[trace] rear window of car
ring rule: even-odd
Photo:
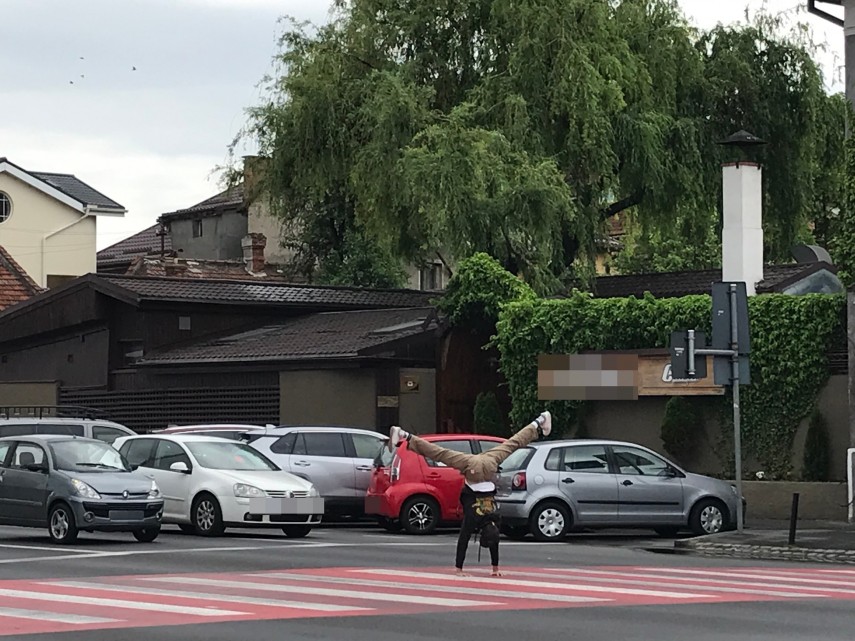
[[[517,471],[525,468],[534,452],[533,448],[521,448],[510,454],[507,459],[500,464],[501,471]]]

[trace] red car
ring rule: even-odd
[[[438,525],[461,523],[463,515],[459,499],[463,484],[463,476],[456,470],[409,451],[405,442],[399,446],[394,454],[384,447],[375,464],[365,502],[365,513],[376,517],[382,525],[391,531],[402,529],[411,534],[429,534],[434,532]],[[505,439],[491,436],[470,434],[433,434],[420,437],[444,447],[471,454],[487,451]]]

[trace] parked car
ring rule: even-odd
[[[143,474],[134,471],[114,448],[100,440],[63,435],[28,435],[0,438],[0,524],[36,528],[46,527],[53,542],[67,545],[77,540],[79,532],[111,531],[130,532],[141,542],[153,542],[159,535],[164,502],[157,483]]]
[[[324,500],[326,513],[331,516],[364,516],[364,500],[370,482],[374,459],[385,446],[388,436],[369,430],[347,427],[303,426],[288,426],[247,433],[244,438],[256,449],[272,460],[283,469],[308,480],[317,488]]]
[[[120,436],[135,435],[134,431],[124,425],[95,417],[94,413],[87,412],[87,408],[75,408],[59,406],[14,406],[10,407],[0,407],[0,438],[5,437],[48,434],[70,435],[95,439],[111,444]],[[61,413],[74,415],[57,416]]]
[[[710,534],[733,528],[740,503],[735,487],[726,481],[691,473],[648,448],[632,443],[608,440],[581,439],[539,442],[516,451],[503,462],[499,476],[497,500],[505,533],[512,538],[522,538],[530,534],[540,541],[560,541],[574,528],[637,528],[652,529],[664,536],[673,536],[686,527],[697,534]]]
[[[178,426],[174,425],[151,433],[156,434],[193,434],[205,436],[213,436],[238,441],[246,432],[261,430],[265,428],[263,426],[255,425],[231,424],[212,424],[208,425],[192,425]],[[274,427],[271,424],[267,427]]]
[[[245,444],[224,438],[184,434],[124,436],[114,444],[133,467],[141,470],[156,481],[164,496],[163,523],[177,524],[184,531],[205,536],[221,536],[227,527],[242,527],[280,528],[288,537],[304,537],[322,520],[323,502],[312,484],[282,470],[261,453]]]
[[[410,451],[404,441],[393,454],[384,448],[376,460],[365,502],[365,514],[375,516],[382,525],[391,531],[401,528],[410,534],[431,534],[442,524],[456,524],[462,521],[463,514],[459,499],[464,480],[460,472]],[[487,451],[505,439],[491,436],[468,434],[434,434],[421,437],[443,447],[471,454]]]

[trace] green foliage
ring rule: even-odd
[[[494,330],[502,308],[506,303],[516,300],[536,300],[536,294],[524,281],[503,269],[497,260],[484,253],[477,253],[459,264],[456,272],[448,284],[443,296],[438,302],[438,307],[449,319],[455,325],[491,334]]]
[[[491,391],[479,393],[476,399],[473,414],[473,422],[476,433],[496,436],[506,438],[511,436],[510,430],[503,420],[499,403],[495,393]]]
[[[406,280],[406,275],[400,264],[389,251],[370,238],[353,230],[349,230],[341,248],[330,252],[320,263],[320,268],[316,276],[318,282],[323,284],[383,288],[401,288]]]
[[[830,249],[836,264],[839,268],[838,276],[845,286],[849,287],[855,283],[855,138],[850,137],[845,141],[846,155],[845,182],[845,202],[843,208],[833,220],[836,224],[833,244]]]
[[[690,398],[676,396],[669,399],[666,404],[661,429],[661,436],[665,450],[677,459],[690,455],[697,441],[696,436],[703,425],[702,416]]]
[[[606,218],[630,209],[646,234],[651,230],[649,256],[656,255],[656,233],[673,243],[676,228],[685,235],[708,229],[720,197],[720,163],[730,153],[714,143],[742,127],[774,143],[761,152],[768,184],[765,221],[770,260],[781,257],[805,222],[835,155],[834,136],[843,133],[812,57],[815,48],[801,29],[788,35],[777,20],[762,13],[750,23],[699,32],[689,26],[674,0],[336,0],[334,18],[324,26],[290,25],[283,34],[275,72],[263,83],[267,93],[234,143],[250,137],[271,165],[265,182],[275,210],[294,231],[305,270],[327,261],[347,263],[348,240],[355,229],[378,241],[397,260],[417,262],[438,248],[448,248],[455,261],[485,251],[540,293],[549,293],[560,282],[577,282],[589,273],[599,228]]]
[[[824,417],[817,407],[811,412],[804,448],[802,477],[804,481],[822,482],[828,481],[830,461],[830,446],[827,423]]]
[[[563,300],[529,300],[508,303],[500,314],[495,341],[501,355],[501,369],[508,382],[513,403],[512,422],[518,423],[548,407],[561,422],[575,422],[580,404],[576,401],[554,401],[543,403],[537,400],[537,358],[540,353],[571,354],[587,351],[667,347],[672,330],[694,328],[710,334],[711,298],[705,295],[657,300],[648,294],[645,298],[597,299],[575,291],[570,298]],[[845,299],[840,295],[762,295],[749,298],[749,312],[752,337],[751,370],[752,384],[741,389],[742,432],[746,455],[759,461],[770,478],[781,478],[790,473],[793,439],[800,422],[810,411],[820,390],[827,380],[826,353],[835,332],[844,321]],[[720,446],[732,457],[732,448],[727,447],[729,427],[724,424]],[[721,404],[721,417],[728,417],[729,406]],[[729,403],[729,393],[720,402]]]

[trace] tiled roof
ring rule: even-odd
[[[391,342],[416,336],[438,327],[433,308],[335,312],[319,313],[218,338],[205,340],[192,345],[151,354],[143,359],[139,364],[162,365],[205,363],[313,360],[318,359],[351,359],[361,357],[366,350],[375,349]]]
[[[190,207],[162,214],[159,219],[165,222],[184,218],[202,216],[211,216],[216,215],[225,211],[238,209],[242,207],[244,203],[244,191],[243,184],[239,184]]]
[[[642,297],[647,290],[656,298],[675,297],[698,294],[710,294],[711,284],[722,280],[722,269],[707,270],[655,273],[619,276],[602,276],[595,279],[594,294],[600,298],[612,298],[632,296]],[[802,264],[770,265],[764,267],[764,280],[757,284],[756,289],[757,293],[768,293],[782,290],[787,285],[809,275],[822,268],[835,271],[833,266],[823,263]]]
[[[161,252],[161,237],[157,235],[160,225],[156,224],[127,238],[99,251],[97,255],[98,268],[120,265],[128,265],[136,258]],[[171,236],[167,233],[163,238],[165,251],[171,251]]]
[[[201,260],[176,258],[170,257],[163,259],[156,257],[145,257],[141,256],[136,258],[127,273],[127,275],[157,277],[176,277],[194,279],[245,280],[274,281],[292,283],[304,283],[305,279],[283,265],[266,265],[261,272],[251,274],[247,269],[243,260]]]
[[[248,274],[244,281],[203,279],[141,277],[121,275],[99,275],[95,279],[126,290],[140,300],[163,300],[223,304],[264,305],[280,305],[290,307],[323,308],[341,310],[350,309],[423,307],[432,304],[438,293],[415,290],[388,290],[351,287],[336,287],[273,282],[253,282]]]
[[[113,209],[124,211],[124,207],[74,176],[70,174],[43,172],[29,172],[29,173],[69,196],[85,204],[101,208]]]
[[[0,246],[0,311],[20,302],[27,300],[36,294],[44,290],[36,284],[33,280],[18,264],[4,248]]]

